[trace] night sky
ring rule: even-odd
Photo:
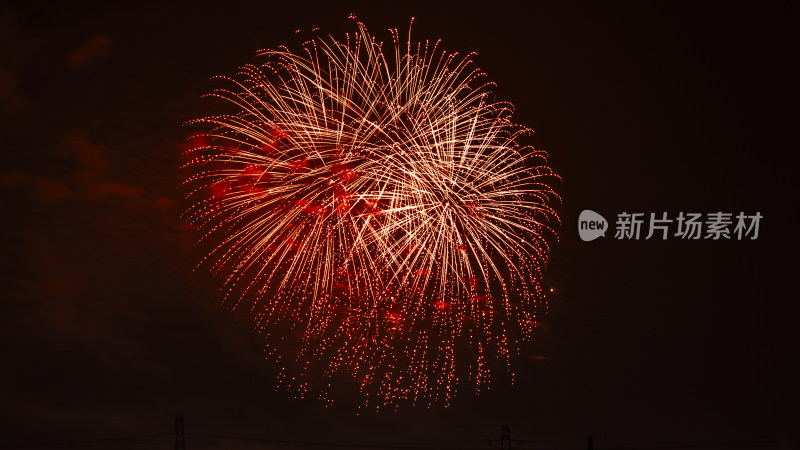
[[[499,448],[500,425],[507,424],[521,449],[582,449],[592,434],[597,448],[710,444],[696,448],[787,449],[800,447],[797,316],[797,115],[788,68],[796,58],[796,16],[783,4],[686,3],[580,4],[483,2],[355,3],[225,1],[205,4],[131,3],[124,5],[0,5],[0,172],[3,293],[0,297],[0,448],[58,442],[45,448],[172,448],[172,436],[69,445],[65,442],[174,433],[175,411],[185,411],[188,448],[327,448],[330,443],[440,448]],[[388,42],[390,27],[405,31],[414,16],[413,39],[442,39],[446,50],[477,53],[477,63],[497,85],[497,96],[516,104],[515,120],[535,129],[531,144],[550,153],[550,166],[562,176],[559,239],[554,245],[544,283],[557,291],[548,317],[515,365],[518,383],[476,396],[465,390],[452,407],[357,414],[351,407],[327,408],[312,400],[297,400],[273,387],[275,374],[249,316],[222,305],[215,279],[194,267],[201,255],[194,245],[195,235],[181,223],[180,153],[189,130],[182,124],[209,111],[199,97],[218,85],[209,79],[253,60],[258,49],[299,42],[294,30],[318,27],[340,38],[351,28],[350,12]],[[596,210],[613,223],[620,212],[742,212],[763,214],[758,240],[615,240],[613,235],[588,243],[578,239],[577,215],[584,209]],[[213,439],[201,435],[307,442],[299,444]]]

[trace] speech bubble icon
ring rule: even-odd
[[[584,241],[592,241],[602,236],[605,237],[605,234],[608,228],[608,223],[604,217],[597,213],[591,210],[583,210],[579,216],[578,225],[580,238]]]

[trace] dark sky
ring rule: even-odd
[[[185,410],[188,448],[244,448],[243,442],[213,440],[196,435],[250,436],[273,440],[487,448],[505,423],[524,448],[583,448],[590,433],[599,448],[766,441],[758,445],[722,445],[712,448],[789,449],[799,446],[797,299],[796,112],[788,70],[796,56],[796,17],[784,4],[660,3],[458,2],[385,3],[224,2],[205,5],[132,2],[123,6],[30,4],[0,6],[0,168],[3,296],[0,301],[0,446],[171,433],[175,410]],[[559,291],[545,324],[516,366],[519,385],[476,396],[465,391],[453,407],[358,415],[346,408],[325,409],[313,401],[299,401],[273,389],[273,372],[247,316],[224,309],[212,277],[192,270],[199,257],[191,232],[181,228],[180,149],[188,130],[181,124],[205,113],[199,97],[215,86],[209,79],[253,60],[256,50],[297,42],[293,30],[319,27],[340,37],[350,26],[349,12],[387,40],[389,26],[405,30],[413,15],[415,39],[442,38],[446,49],[478,52],[477,63],[498,84],[497,95],[516,104],[516,120],[537,130],[532,144],[551,153],[550,165],[563,177],[560,240],[554,247],[545,282]],[[595,209],[612,221],[619,212],[759,212],[764,216],[758,240],[579,241],[576,220],[581,209]],[[172,448],[169,438],[51,446],[47,448]],[[253,448],[326,448],[321,446],[249,444]]]

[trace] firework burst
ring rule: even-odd
[[[361,23],[344,41],[316,37],[295,53],[286,48],[260,52],[261,64],[244,66],[235,77],[219,77],[230,87],[210,93],[235,107],[235,113],[207,117],[191,122],[203,129],[187,152],[191,206],[185,217],[199,228],[209,253],[203,262],[222,278],[226,297],[239,304],[246,299],[274,357],[300,368],[286,383],[301,392],[332,382],[346,377],[357,381],[368,402],[377,407],[402,403],[429,404],[450,399],[462,381],[479,389],[488,384],[495,366],[509,373],[509,359],[532,334],[545,299],[539,284],[557,217],[550,204],[559,199],[550,185],[558,177],[547,167],[545,154],[520,143],[532,130],[513,123],[511,104],[494,101],[491,84],[474,64],[472,55],[443,52],[439,42],[404,43],[395,29],[390,46],[377,42]],[[286,338],[300,343],[296,346],[286,344]]]

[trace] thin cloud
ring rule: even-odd
[[[20,91],[19,86],[20,74],[24,61],[36,45],[34,40],[22,38],[16,31],[15,18],[10,15],[0,15],[0,114],[14,114],[32,108],[32,104]]]
[[[106,35],[100,34],[94,36],[78,47],[69,52],[67,56],[67,63],[70,68],[74,70],[79,70],[87,68],[95,63],[99,60],[110,56],[112,49],[112,40]]]

